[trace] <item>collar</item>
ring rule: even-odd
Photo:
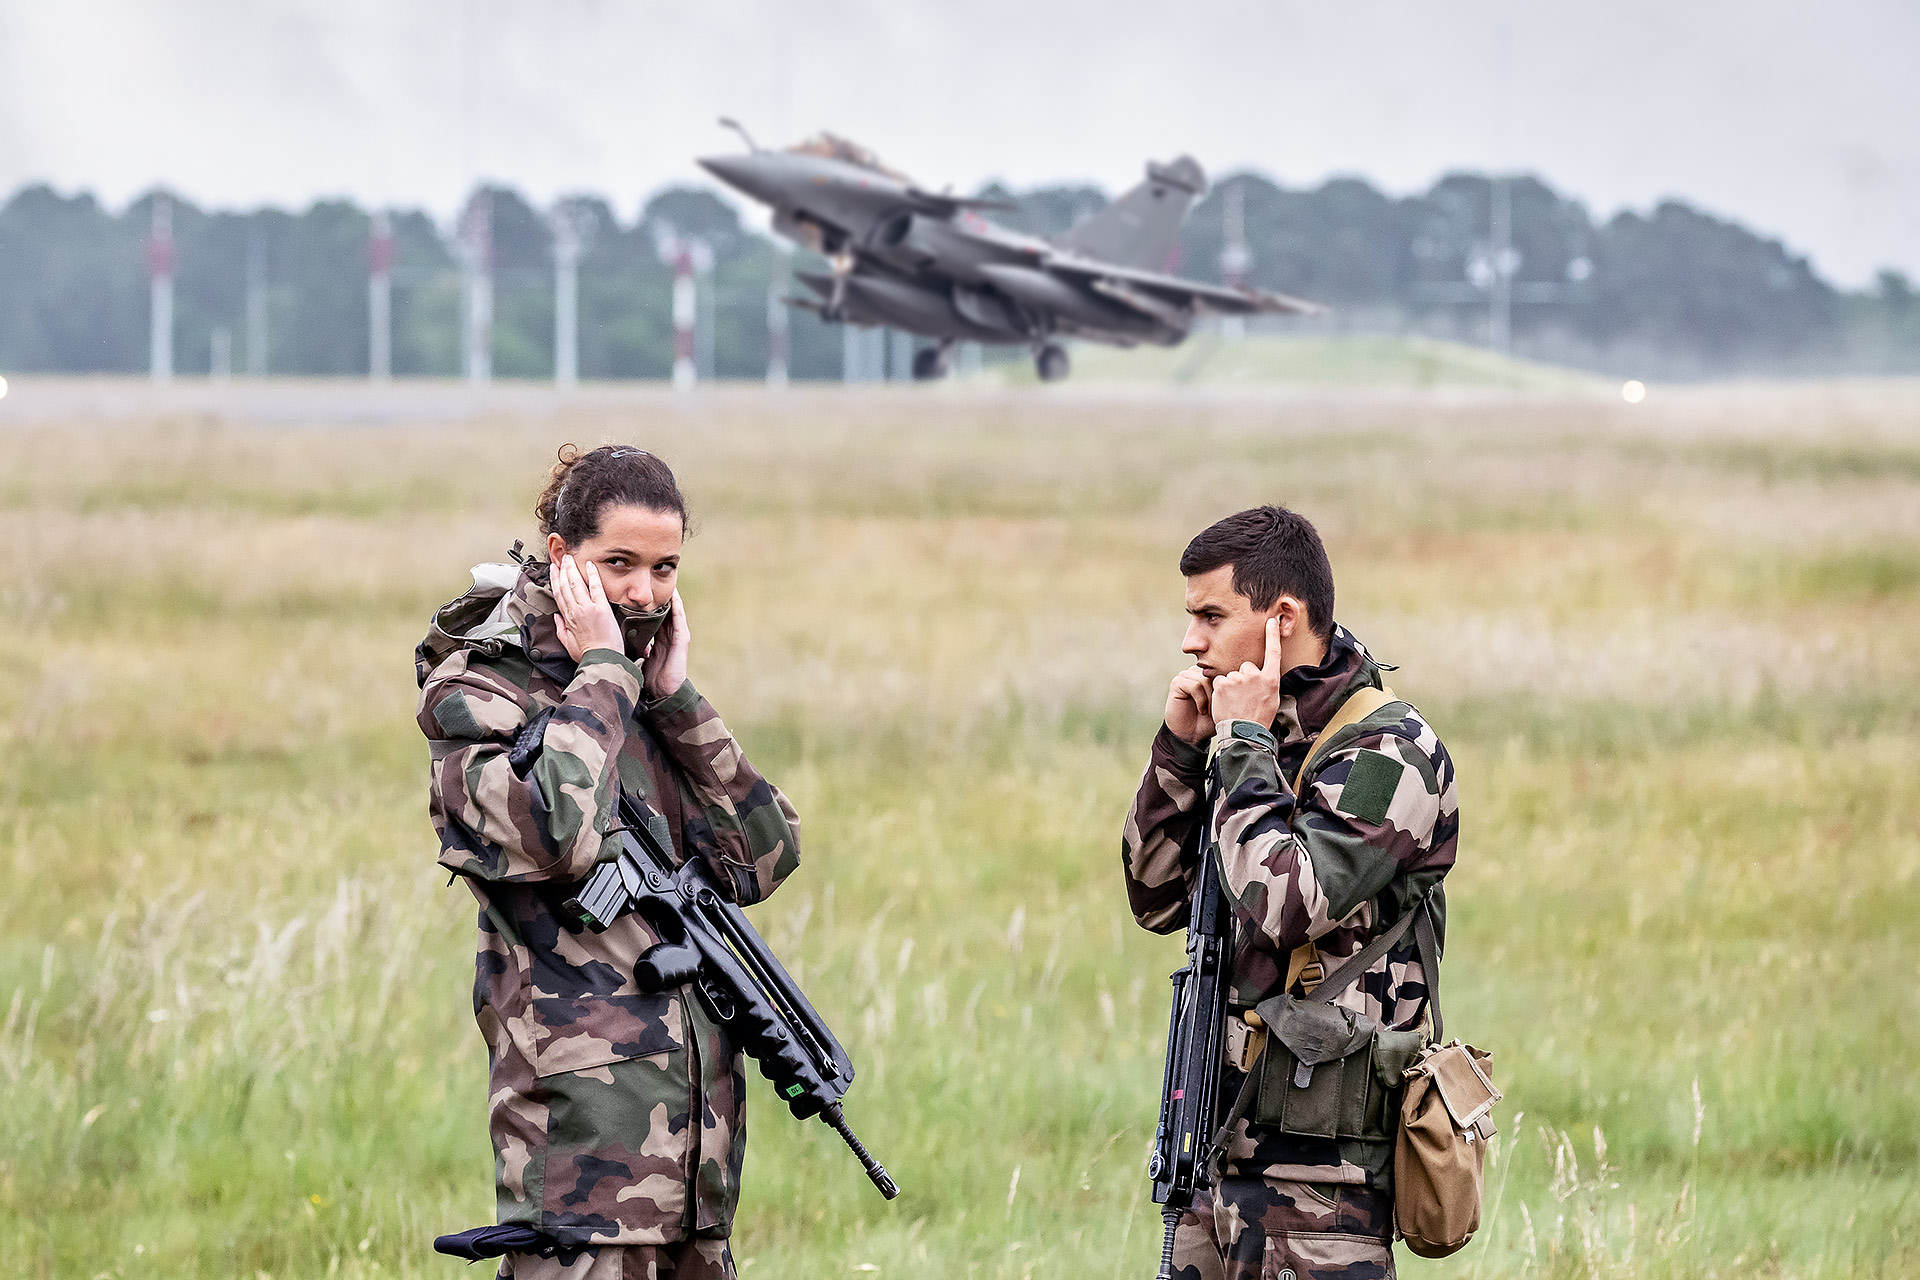
[[[506,617],[517,628],[521,646],[534,666],[561,685],[569,683],[576,666],[559,639],[556,620],[558,607],[548,582],[549,564],[530,558],[523,566],[504,602]]]
[[[1314,667],[1294,667],[1283,674],[1280,686],[1280,706],[1272,729],[1282,745],[1315,738],[1351,694],[1363,687],[1382,687],[1381,666],[1353,634],[1336,622],[1323,661]]]

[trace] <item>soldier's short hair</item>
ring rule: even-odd
[[[1258,610],[1269,609],[1283,594],[1295,596],[1305,604],[1309,628],[1323,639],[1331,634],[1335,597],[1332,569],[1322,541],[1313,525],[1304,516],[1277,505],[1264,505],[1233,514],[1208,527],[1189,542],[1178,563],[1181,574],[1190,577],[1232,565],[1232,587]]]

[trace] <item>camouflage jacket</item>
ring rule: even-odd
[[[764,899],[798,864],[798,819],[788,801],[750,765],[712,707],[687,683],[663,700],[645,701],[640,670],[625,654],[595,648],[575,665],[558,639],[545,565],[477,567],[474,591],[440,610],[420,651],[418,724],[431,744],[430,813],[441,840],[440,864],[465,879],[479,904],[474,1010],[490,1053],[489,1126],[495,1154],[499,1222],[533,1224],[564,1240],[653,1245],[729,1233],[744,1151],[744,1059],[686,989],[645,995],[632,982],[636,958],[658,938],[631,912],[600,934],[570,928],[556,915],[567,885],[616,852],[617,787],[668,817],[677,857],[704,857],[718,882],[743,904]],[[514,776],[506,756],[520,728],[551,707],[543,751],[524,780]]]
[[[1404,703],[1391,703],[1342,734],[1345,744],[1317,758],[1302,797],[1290,790],[1296,772],[1323,728],[1350,694],[1363,687],[1381,687],[1380,667],[1351,633],[1336,625],[1325,662],[1285,673],[1274,731],[1279,751],[1233,736],[1221,725],[1209,751],[1182,741],[1162,725],[1123,834],[1123,863],[1131,908],[1142,926],[1162,934],[1186,927],[1198,838],[1195,824],[1210,772],[1215,795],[1210,832],[1236,923],[1231,1004],[1241,1010],[1282,989],[1291,952],[1310,939],[1329,970],[1403,915],[1408,903],[1443,877],[1455,859],[1458,825],[1455,768],[1426,719]],[[1292,1136],[1242,1121],[1226,1151],[1231,1173],[1318,1182],[1380,1183],[1385,1175],[1383,1152],[1352,1143]],[[1335,1001],[1399,1030],[1417,1027],[1425,1016],[1427,986],[1411,933]],[[1230,1067],[1223,1096],[1233,1098],[1242,1076]],[[1436,922],[1444,931],[1444,899],[1435,891]]]

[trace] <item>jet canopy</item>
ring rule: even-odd
[[[869,149],[830,132],[822,131],[786,149],[789,153],[834,159],[860,167],[902,182],[910,181],[904,174],[887,166]]]

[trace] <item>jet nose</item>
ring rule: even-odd
[[[751,154],[698,158],[697,163],[725,183],[763,202],[774,202],[772,175],[765,157]]]

